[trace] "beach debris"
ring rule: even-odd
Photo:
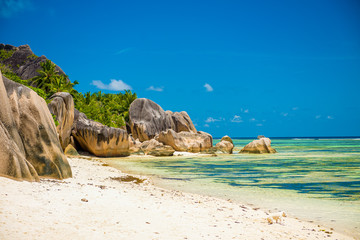
[[[144,179],[140,179],[140,178],[129,175],[125,175],[127,176],[116,177],[112,177],[109,179],[121,182],[131,182],[136,184],[140,184],[144,182],[146,180]]]
[[[284,220],[283,217],[287,217],[286,213],[284,212],[278,212],[280,213],[276,213],[272,214],[268,217],[266,219],[269,224],[279,223],[283,223]]]
[[[81,201],[83,202],[87,202],[89,201],[85,198],[82,198]]]

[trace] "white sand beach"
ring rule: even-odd
[[[344,235],[328,228],[288,217],[282,217],[282,222],[271,224],[266,220],[270,215],[264,211],[230,201],[204,196],[163,189],[155,186],[151,183],[151,179],[146,179],[143,183],[123,182],[113,179],[127,175],[114,168],[108,166],[99,160],[82,157],[68,159],[73,172],[73,178],[62,180],[43,179],[39,182],[21,182],[2,177],[0,179],[0,239],[151,239],[354,239],[353,237]]]

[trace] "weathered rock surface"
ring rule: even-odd
[[[70,156],[79,156],[79,154],[75,148],[70,143],[65,149],[64,151],[65,155]]]
[[[148,99],[142,98],[137,98],[130,106],[129,113],[131,133],[135,139],[139,139],[141,142],[152,139],[158,134],[162,131],[166,131],[168,129],[172,129],[176,132],[186,131],[196,133],[196,130],[190,118],[186,112],[177,112],[173,113],[170,111],[164,111],[159,105],[152,101]]]
[[[217,143],[215,147],[220,151],[226,153],[230,153],[230,155],[233,151],[234,145],[232,140],[229,136],[225,135],[227,136],[222,137],[221,141],[218,143]]]
[[[212,137],[210,134],[200,131],[196,133],[190,132],[184,132],[176,133],[173,129],[169,129],[161,132],[155,139],[160,142],[173,148],[177,151],[188,152],[200,152],[208,150],[212,147]]]
[[[53,94],[50,99],[52,100],[48,105],[49,110],[52,114],[56,115],[56,119],[60,124],[56,127],[57,133],[59,134],[59,138],[63,151],[70,143],[70,137],[73,124],[74,120],[74,103],[73,98],[70,93],[62,92]]]
[[[132,135],[136,140],[137,138],[142,142],[154,138],[156,134],[167,129],[174,129],[174,124],[170,114],[165,112],[160,106],[151,100],[142,98],[138,98],[131,103],[129,111],[129,115],[131,131]]]
[[[146,155],[161,156],[172,156],[175,151],[171,146],[165,145],[162,143],[161,143],[154,139],[150,139],[152,140],[144,141],[141,145],[141,149]]]
[[[276,150],[271,147],[271,140],[268,138],[263,137],[261,138],[253,141],[248,144],[242,149],[241,148],[240,153],[276,153]]]
[[[77,143],[81,146],[82,149],[100,157],[108,157],[127,156],[130,154],[129,143],[129,139],[128,135],[126,131],[118,128],[108,127],[102,124],[89,119],[82,113],[75,109],[73,130],[72,131],[72,135]]]
[[[192,132],[196,133],[197,131],[188,114],[184,111],[180,112],[176,112],[166,111],[167,112],[170,114],[174,123],[174,128],[172,129],[176,132],[186,131],[187,132]]]
[[[134,140],[132,136],[130,134],[129,136],[129,149],[131,154],[133,154],[140,153],[141,149],[141,141],[140,143],[139,139]]]
[[[9,58],[3,61],[3,63],[11,67],[18,76],[22,79],[29,79],[39,75],[40,74],[36,71],[41,68],[40,63],[45,61],[48,59],[44,56],[38,57],[34,55],[34,54],[28,45],[22,45],[17,47],[10,45],[0,44],[0,49],[10,50],[14,51],[13,55]],[[56,69],[60,74],[65,75],[64,71],[58,66],[56,66]]]
[[[0,174],[18,179],[22,179],[31,181],[38,180],[39,176],[50,177],[60,179],[71,177],[72,175],[71,169],[63,152],[58,139],[54,122],[45,101],[30,89],[20,84],[14,82],[4,77],[0,75],[0,98],[1,102],[0,113]]]

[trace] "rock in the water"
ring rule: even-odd
[[[276,150],[271,147],[271,140],[268,138],[267,138],[264,137],[257,140],[255,140],[246,145],[243,149],[241,149],[240,153],[276,153]]]
[[[172,156],[175,151],[171,146],[165,145],[162,143],[161,143],[154,139],[150,139],[152,140],[144,141],[141,145],[141,149],[146,155],[161,156]]]
[[[71,132],[74,120],[74,104],[73,97],[69,93],[63,92],[58,92],[51,96],[51,101],[48,105],[49,110],[52,114],[56,115],[56,120],[60,123],[56,128],[59,135],[59,139],[62,147],[64,149],[69,145]]]
[[[190,132],[184,132],[176,133],[173,129],[169,129],[161,132],[155,139],[164,144],[173,147],[176,151],[187,152],[199,152],[209,150],[212,146],[212,137],[210,134],[200,131],[196,133]]]
[[[227,136],[222,137],[221,141],[218,143],[217,143],[215,147],[220,151],[226,153],[230,153],[230,155],[233,151],[234,145],[232,140],[229,136],[225,135]]]
[[[58,139],[54,122],[45,101],[30,89],[20,84],[14,82],[4,77],[0,75],[0,97],[1,101],[0,114],[0,144],[1,148],[0,153],[0,174],[19,179],[31,180],[39,180],[38,176],[50,177],[60,179],[71,177],[72,175],[71,169],[63,152]]]
[[[162,131],[166,131],[168,129],[172,129],[176,132],[186,131],[196,133],[196,130],[190,118],[186,112],[177,112],[173,113],[170,111],[164,111],[159,105],[152,101],[148,99],[142,98],[138,98],[130,104],[129,114],[131,133],[136,140],[138,138],[141,142],[152,139],[158,134]]]
[[[95,121],[88,119],[85,114],[82,113],[75,109],[73,130],[72,131],[72,135],[77,143],[81,146],[82,149],[100,157],[108,157],[127,156],[130,154],[129,145],[129,140],[127,132],[125,130],[117,128],[109,127]]]
[[[65,155],[70,156],[79,156],[79,154],[75,148],[70,143],[65,149],[64,151]]]

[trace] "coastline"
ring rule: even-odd
[[[139,176],[145,183],[122,182],[112,179],[128,175],[119,170],[109,166],[100,158],[93,159],[85,156],[77,158],[67,158],[73,171],[73,178],[62,180],[43,179],[39,182],[19,182],[6,178],[2,178],[1,184],[0,211],[0,239],[62,239],[66,238],[79,239],[210,239],[327,239],[355,239],[328,228],[289,217],[283,217],[283,223],[269,224],[266,219],[269,215],[265,211],[222,199],[160,188],[151,183],[151,179]]]

